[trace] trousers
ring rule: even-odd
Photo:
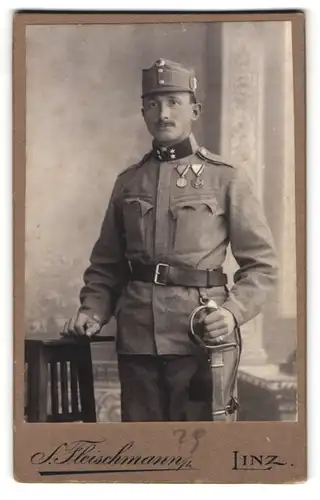
[[[210,368],[205,355],[201,353],[197,355],[163,355],[159,356],[147,355],[118,355],[118,366],[121,389],[121,417],[123,422],[136,421],[205,421],[212,420],[212,384]]]

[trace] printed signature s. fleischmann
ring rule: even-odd
[[[78,440],[71,442],[65,442],[60,444],[53,449],[47,452],[39,451],[33,454],[30,459],[31,463],[37,466],[40,475],[52,475],[117,472],[152,471],[171,471],[194,470],[191,456],[173,455],[140,455],[134,451],[136,443],[133,441],[128,442],[114,452],[107,451],[107,440],[94,441],[90,440]],[[79,465],[85,465],[90,468],[84,472],[83,468],[75,470],[73,467]],[[55,471],[53,466],[62,466],[60,465],[68,466],[68,470],[59,468]]]

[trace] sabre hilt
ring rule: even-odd
[[[204,330],[205,329],[201,328],[201,332],[197,333],[195,330],[195,326],[196,318],[201,312],[205,312],[208,314],[211,312],[220,309],[216,302],[212,299],[208,299],[205,303],[202,298],[203,304],[194,309],[191,314],[189,318],[189,332],[191,340],[201,346],[207,349],[213,349],[217,346],[211,343],[205,342],[204,338]],[[228,334],[218,335],[212,339],[213,341],[216,339],[222,340],[224,336],[229,335]],[[234,347],[234,344],[230,344],[230,347]],[[229,344],[224,344],[225,348]]]

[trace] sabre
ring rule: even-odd
[[[209,299],[193,310],[189,318],[189,336],[193,342],[199,345],[206,350],[211,371],[213,384],[212,405],[212,412],[213,420],[217,420],[224,419],[238,410],[239,406],[239,402],[234,395],[242,348],[242,343],[240,331],[238,327],[235,328],[235,342],[223,342],[223,338],[228,334],[218,336],[211,341],[219,340],[220,343],[206,343],[203,338],[203,328],[200,334],[195,332],[195,322],[198,315],[202,312],[206,312],[207,314],[211,311],[220,309],[214,300]],[[236,349],[237,353],[233,368],[228,391],[229,398],[227,404],[224,403],[224,395],[225,391],[223,385],[223,380],[222,375],[224,366],[223,359],[223,352]],[[222,403],[220,408],[216,408],[217,391],[222,395]],[[222,370],[220,378],[215,371],[218,369]],[[217,387],[220,383],[220,387]]]

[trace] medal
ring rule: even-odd
[[[197,176],[197,179],[195,181],[191,181],[191,185],[195,188],[197,189],[203,187],[204,183],[204,182],[201,178],[200,180]]]
[[[181,177],[177,179],[176,184],[179,188],[184,188],[187,184],[187,180],[183,177]]]
[[[188,171],[190,167],[188,164],[181,174],[180,174],[179,170],[178,172],[180,176],[177,180],[176,183],[177,187],[182,188],[186,187],[187,183],[187,179],[184,177],[186,176]]]
[[[191,181],[191,185],[195,188],[198,189],[203,187],[204,183],[203,179],[200,179],[200,176],[204,169],[204,165],[194,165],[191,167],[196,177],[197,178],[193,181]]]

